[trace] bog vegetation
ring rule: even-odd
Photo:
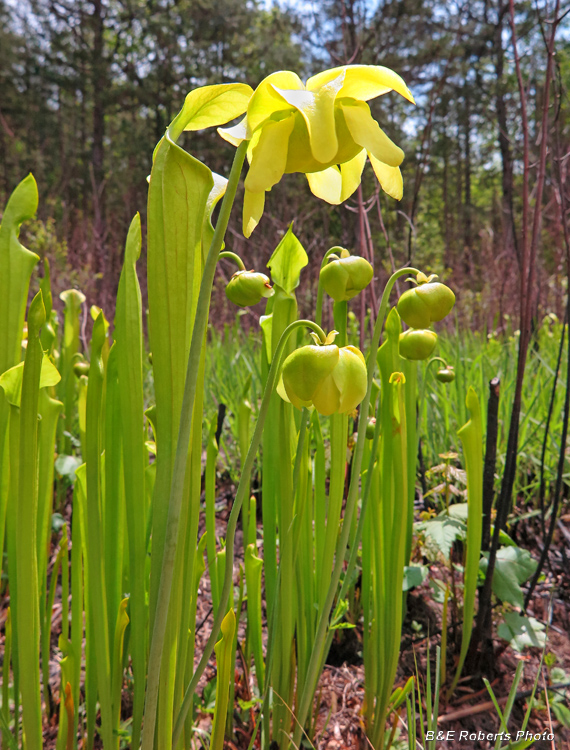
[[[152,39],[158,23],[180,55],[177,14],[94,3],[89,34],[78,45],[91,44],[92,160],[81,157],[77,186],[91,174],[90,261],[73,280],[84,279],[86,288],[57,289],[71,267],[64,243],[53,256],[53,223],[34,220],[41,200],[33,173],[20,180],[5,202],[0,229],[0,531],[4,625],[0,728],[5,747],[118,748],[288,748],[316,745],[324,729],[319,686],[331,647],[355,634],[363,669],[360,740],[369,747],[435,748],[441,709],[454,699],[460,680],[483,678],[498,724],[494,747],[530,747],[540,710],[547,709],[546,734],[570,727],[566,673],[548,644],[549,617],[532,605],[539,586],[564,600],[564,587],[549,556],[557,527],[566,542],[567,434],[570,409],[566,295],[544,287],[570,271],[562,68],[555,68],[555,44],[563,14],[559,5],[519,15],[512,3],[498,11],[494,47],[502,170],[502,292],[494,297],[483,291],[493,269],[471,282],[474,265],[470,101],[464,89],[464,172],[451,179],[445,150],[442,176],[426,171],[435,112],[459,53],[453,45],[441,73],[442,88],[417,96],[427,113],[409,212],[394,208],[405,192],[404,150],[393,140],[416,104],[407,80],[385,65],[350,61],[304,78],[286,69],[265,75],[278,44],[252,75],[260,83],[219,82],[245,65],[248,55],[221,61],[213,82],[190,88],[169,125],[161,85],[154,104],[157,143],[152,154],[143,222],[133,210],[122,253],[108,254],[111,215],[112,176],[105,177],[108,93],[103,86],[126,43],[125,68],[114,84],[127,87],[145,70],[125,29],[138,28],[138,41]],[[515,654],[530,648],[535,657],[525,709],[515,724],[510,720],[524,668],[521,659],[503,701],[489,684],[496,640]],[[424,633],[428,650],[412,670],[402,656],[402,631],[413,589],[421,590],[439,614],[439,633]],[[540,24],[545,65],[532,107],[541,139],[532,138],[528,86],[517,29],[531,18]],[[503,68],[507,43],[520,115],[521,155],[503,137],[508,132]],[[283,20],[295,27],[295,13],[246,7],[253,44]],[[66,22],[44,19],[48,47],[17,49],[26,61],[50,55],[66,37]],[[460,184],[467,220],[459,258],[451,231],[453,178]],[[59,221],[75,223],[81,211],[68,184],[59,186],[52,209]],[[303,242],[296,228],[311,211],[321,211],[318,242]],[[353,208],[359,229],[358,249],[350,242],[335,205]],[[370,214],[374,207],[389,259],[380,266]],[[342,17],[346,53],[359,7],[350,4]],[[309,183],[303,200],[283,200],[289,180]],[[21,165],[14,143],[3,164],[6,184]],[[424,176],[441,187],[432,204],[420,197]],[[446,242],[429,224],[439,199]],[[284,50],[299,62],[301,43],[279,35]],[[41,18],[48,5],[33,2],[21,22]],[[557,200],[547,207],[556,219],[546,224],[543,201],[548,189]],[[45,164],[33,150],[32,171],[45,178]],[[391,118],[379,116],[376,102],[390,100]],[[476,29],[489,40],[488,8]],[[115,61],[102,51],[116,31]],[[280,198],[281,231],[269,232]],[[148,120],[134,118],[128,142]],[[259,250],[272,239],[271,253],[261,263]],[[334,35],[334,3],[324,33]],[[11,96],[22,96],[15,67]],[[459,260],[458,285],[446,267]],[[116,295],[110,280],[121,257]],[[528,549],[529,536],[540,536],[540,548]],[[12,128],[3,120],[5,147]],[[8,37],[17,46],[18,24]],[[215,287],[226,289],[219,306]]]

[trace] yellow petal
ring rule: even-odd
[[[288,403],[291,403],[291,401],[284,386],[283,377],[281,373],[276,389],[278,394],[282,399]],[[300,406],[297,408],[301,408]]]
[[[222,138],[236,147],[240,145],[242,141],[246,139],[247,135],[247,119],[245,116],[241,121],[234,126],[229,128],[218,128],[217,131]]]
[[[290,71],[280,71],[270,75],[262,81],[253,94],[247,108],[247,123],[249,136],[266,120],[274,113],[291,108],[274,88],[275,85],[281,89],[304,89],[303,83],[300,78],[294,73]]]
[[[317,411],[324,416],[328,416],[338,411],[341,397],[339,390],[333,377],[334,369],[333,373],[324,378],[317,389],[312,400]]]
[[[368,155],[375,174],[383,190],[394,199],[401,200],[403,195],[403,182],[401,173],[399,167],[392,167],[376,159],[370,152]]]
[[[368,105],[364,102],[355,102],[350,104],[346,103],[341,104],[345,120],[354,141],[371,153],[378,159],[391,166],[396,167],[403,161],[404,153],[384,132],[373,118]]]
[[[354,347],[348,346],[340,349],[339,363],[331,375],[340,394],[340,399],[338,409],[339,413],[347,413],[355,409],[365,396],[367,388],[367,374],[364,357],[360,351]]]
[[[317,161],[324,164],[329,163],[335,156],[338,150],[338,143],[335,124],[335,100],[343,84],[344,76],[342,73],[331,81],[327,83],[314,92],[303,90],[287,90],[272,86],[286,102],[301,113],[305,121],[308,132],[312,154]]]
[[[345,72],[344,84],[338,95],[340,97],[351,97],[358,100],[367,101],[393,90],[400,94],[414,104],[414,98],[403,80],[399,75],[390,69],[383,66],[359,65],[350,65],[330,69],[314,76],[307,81],[306,88],[312,91],[325,84],[338,75],[341,70]]]
[[[255,193],[245,190],[243,209],[243,233],[246,238],[250,236],[259,222],[263,213],[265,198],[265,192]]]
[[[287,158],[288,142],[294,123],[294,116],[293,114],[284,119],[277,122],[270,120],[261,126],[259,139],[251,154],[251,165],[245,180],[245,187],[248,191],[255,192],[267,191],[279,182],[284,173]]]
[[[363,170],[366,160],[366,151],[363,149],[356,157],[340,166],[342,181],[341,202],[347,200],[356,190],[360,184]]]
[[[218,85],[206,86],[195,89],[187,95],[182,109],[170,125],[169,129],[176,139],[182,130],[193,131],[224,124],[244,113],[254,91],[246,84],[219,84]]]
[[[337,166],[333,166],[320,172],[308,173],[306,176],[312,193],[316,196],[330,204],[337,205],[342,202],[342,179],[340,170]]]

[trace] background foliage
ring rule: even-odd
[[[55,292],[75,282],[99,305],[112,305],[121,265],[123,239],[134,211],[144,211],[151,151],[191,88],[214,82],[240,80],[255,86],[270,70],[293,69],[307,76],[324,67],[347,61],[388,65],[401,73],[419,102],[414,110],[394,96],[381,97],[372,106],[393,139],[404,147],[404,199],[400,204],[384,195],[377,197],[371,172],[350,205],[335,208],[310,200],[305,178],[289,179],[271,193],[264,220],[246,249],[236,216],[230,228],[229,244],[253,264],[264,265],[292,215],[297,215],[295,231],[312,257],[339,241],[357,250],[370,236],[379,276],[410,259],[450,276],[461,293],[459,313],[475,326],[504,327],[504,314],[512,314],[517,284],[522,151],[520,109],[508,21],[508,4],[500,0],[454,3],[408,0],[327,0],[321,3],[265,4],[255,0],[22,0],[0,0],[0,201],[32,167],[40,188],[40,220],[33,229],[54,266]],[[561,201],[549,158],[549,175],[544,195],[539,304],[562,317],[564,286],[561,273],[563,253]],[[519,47],[529,101],[531,141],[538,149],[545,58],[543,2],[517,4]],[[566,85],[570,78],[568,27],[562,26],[557,45],[555,98],[550,123],[558,132],[564,154],[570,141]],[[211,132],[193,137],[192,150],[215,170],[227,174],[232,152]],[[359,220],[358,203],[366,205],[368,222]],[[566,184],[567,160],[560,162]]]

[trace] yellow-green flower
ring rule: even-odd
[[[328,257],[328,264],[323,267],[320,272],[320,281],[327,294],[333,298],[335,302],[347,301],[358,295],[373,280],[373,267],[366,259],[355,255],[351,256],[345,248],[337,248],[341,251],[339,255],[331,253]]]
[[[399,167],[404,157],[403,151],[386,135],[372,116],[367,101],[394,90],[413,103],[413,97],[401,77],[391,70],[382,66],[349,65],[328,70],[309,78],[305,85],[294,72],[282,71],[271,74],[258,86],[249,102],[245,118],[235,127],[218,130],[222,137],[237,147],[243,140],[249,141],[248,150],[249,171],[246,178],[243,218],[243,234],[249,237],[263,214],[266,193],[287,173],[301,172],[307,175],[311,191],[318,197],[332,204],[338,204],[349,198],[359,185],[367,153],[382,188],[394,198],[401,199],[403,186]]]
[[[259,272],[243,270],[238,270],[232,277],[226,287],[226,297],[235,304],[241,307],[253,306],[259,303],[262,298],[268,298],[274,295],[274,289],[271,287],[269,278],[264,274]]]
[[[352,346],[339,347],[329,342],[334,339],[336,332],[332,332],[324,344],[310,345],[301,347],[288,356],[283,365],[282,378],[283,388],[278,387],[278,392],[300,410],[304,406],[314,406],[319,413],[326,416],[336,413],[350,413],[361,403],[366,393],[367,383],[367,372],[364,358],[360,350]]]

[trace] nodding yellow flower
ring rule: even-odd
[[[279,395],[299,409],[305,406],[314,406],[319,413],[326,416],[336,413],[346,414],[352,412],[361,402],[366,394],[367,382],[367,371],[364,357],[358,348],[352,346],[338,347],[333,343],[336,331],[330,333],[325,342],[304,346],[296,350],[288,356],[283,365],[282,382],[277,388]]]
[[[249,237],[263,214],[266,193],[287,173],[306,173],[312,193],[331,204],[338,204],[349,198],[359,185],[367,154],[382,188],[396,200],[402,197],[403,185],[399,167],[404,157],[403,151],[391,141],[371,115],[368,101],[394,90],[414,104],[414,99],[401,77],[384,66],[347,65],[322,72],[308,79],[305,85],[294,72],[282,71],[271,74],[261,82],[250,99],[245,118],[236,126],[217,130],[223,138],[237,147],[244,140],[248,141],[248,159],[250,166],[245,182],[243,221],[244,236]]]

